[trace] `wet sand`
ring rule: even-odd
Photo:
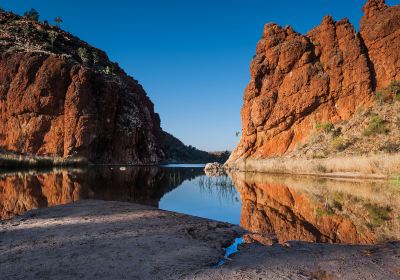
[[[374,246],[314,244],[299,242],[289,243],[289,246],[263,246],[259,244],[245,244],[237,255],[220,268],[211,268],[223,254],[222,247],[226,246],[236,237],[244,233],[239,227],[195,217],[165,211],[130,203],[87,200],[71,204],[30,211],[19,217],[3,222],[0,226],[0,279],[191,279],[400,279],[400,242]]]
[[[257,244],[249,244],[229,262],[219,270],[212,270],[208,269],[195,271],[188,279],[271,279],[290,279],[294,280],[315,279],[320,280],[347,279],[351,280],[358,279],[380,279],[384,280],[395,279],[400,279],[400,244],[396,243],[368,246],[353,245],[315,244],[300,242],[289,242],[290,247],[278,245],[267,247]]]

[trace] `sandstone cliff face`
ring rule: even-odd
[[[275,24],[266,24],[262,38],[257,45],[256,54],[251,64],[251,80],[245,92],[242,113],[242,135],[240,143],[231,156],[229,162],[250,158],[254,159],[285,155],[295,149],[298,145],[309,141],[314,127],[316,123],[329,122],[335,123],[348,119],[360,108],[372,106],[374,91],[389,84],[393,80],[400,79],[400,61],[398,49],[400,42],[400,6],[387,7],[384,0],[369,0],[364,9],[365,14],[361,23],[361,32],[357,33],[347,19],[336,22],[330,17],[325,17],[320,25],[305,35],[298,34],[290,27],[283,28]]]
[[[369,57],[372,63],[373,69],[374,80],[378,89],[387,86],[392,80],[400,80],[400,55],[399,51],[400,47],[400,5],[391,7],[388,7],[383,0],[369,0],[363,10],[365,14],[361,21],[360,32],[363,39],[368,50]]]
[[[85,157],[95,163],[123,163],[144,164],[157,163],[164,158],[161,140],[160,118],[154,111],[154,106],[139,83],[125,74],[116,64],[110,62],[105,53],[92,47],[60,29],[23,18],[12,14],[0,12],[0,147],[6,150],[29,154],[67,157],[76,156]]]

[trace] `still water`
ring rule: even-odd
[[[252,233],[253,239],[264,244],[282,243],[291,240],[299,240],[315,242],[364,244],[381,242],[391,240],[400,240],[400,184],[398,180],[385,181],[341,180],[307,177],[281,176],[252,173],[232,173],[227,176],[209,177],[204,174],[203,165],[168,165],[159,167],[90,167],[86,169],[66,169],[11,171],[0,173],[0,219],[8,219],[34,209],[69,203],[83,199],[94,199],[133,202],[152,206],[167,210],[240,225]]]

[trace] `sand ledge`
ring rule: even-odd
[[[369,246],[347,245],[312,244],[303,242],[290,242],[288,246],[277,245],[268,247],[257,244],[246,244],[238,255],[219,269],[214,269],[210,266],[216,262],[223,252],[222,248],[235,237],[244,233],[240,227],[130,203],[87,200],[71,204],[30,211],[24,215],[5,222],[0,225],[0,259],[2,275],[5,279],[184,279],[279,279],[287,277],[291,279],[400,279],[400,242]]]

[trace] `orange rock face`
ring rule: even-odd
[[[365,14],[361,21],[361,34],[369,53],[369,57],[372,63],[376,82],[378,88],[382,88],[394,80],[400,80],[400,24],[400,6],[387,7],[384,0],[370,0],[363,9]]]
[[[62,30],[32,21],[10,14],[0,13],[0,148],[21,153],[64,157],[81,156],[98,163],[125,163],[142,164],[157,163],[165,157],[162,148],[160,121],[159,117],[154,111],[153,105],[140,84],[126,74],[115,64],[110,62],[104,52],[90,46]],[[56,39],[50,44],[53,33]]]
[[[370,0],[364,8],[365,15],[361,23],[361,33],[357,33],[347,19],[336,22],[330,17],[325,17],[320,25],[305,35],[298,34],[290,27],[283,28],[275,24],[266,24],[262,38],[257,45],[255,56],[251,64],[251,80],[245,92],[242,113],[242,136],[240,142],[228,162],[249,158],[256,159],[283,155],[294,150],[299,143],[309,142],[314,125],[319,122],[336,122],[347,119],[353,115],[359,107],[369,107],[373,101],[373,92],[378,88],[385,86],[395,79],[400,79],[400,60],[398,51],[400,42],[400,7],[387,7],[384,1]]]

